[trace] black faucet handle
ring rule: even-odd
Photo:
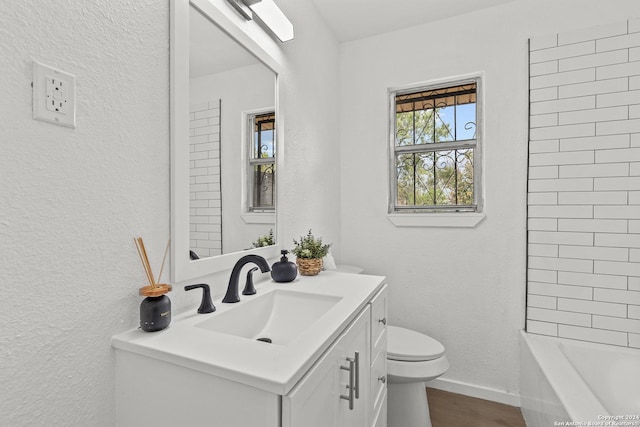
[[[187,291],[198,288],[202,288],[203,290],[202,299],[201,304],[197,311],[197,312],[202,314],[214,312],[216,309],[212,301],[210,293],[210,288],[208,284],[195,284],[193,285],[188,285],[184,287],[184,290]]]
[[[247,272],[245,288],[242,292],[243,295],[252,295],[256,294],[256,290],[253,281],[253,273],[258,270],[258,267],[253,267],[255,268],[252,268]]]

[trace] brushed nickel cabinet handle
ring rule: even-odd
[[[360,355],[358,351],[356,351],[354,356],[355,360],[355,398],[359,400],[359,394],[360,384],[359,380],[360,372],[359,366],[360,368]]]
[[[352,410],[354,409],[354,387],[355,365],[355,360],[351,358],[346,358],[350,366],[345,366],[341,365],[339,369],[349,371],[349,385],[347,385],[348,395],[341,394],[339,398],[349,401],[349,409]]]

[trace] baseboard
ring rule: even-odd
[[[518,395],[495,389],[443,378],[442,377],[430,381],[426,384],[428,387],[468,396],[492,401],[516,407],[520,407],[520,396]]]

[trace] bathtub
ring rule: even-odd
[[[520,380],[522,412],[528,427],[543,427],[567,425],[616,426],[627,426],[640,427],[640,350],[523,333],[521,339],[521,373]]]

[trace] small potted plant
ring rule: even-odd
[[[323,267],[322,258],[326,256],[330,248],[331,244],[324,244],[321,237],[316,238],[310,229],[306,236],[301,236],[299,240],[293,239],[293,242],[295,246],[291,252],[296,256],[296,264],[301,275],[312,276],[319,274]]]
[[[253,249],[254,248],[258,248],[263,247],[270,246],[275,244],[275,240],[272,228],[267,235],[259,236],[257,240],[258,241],[252,242]]]

